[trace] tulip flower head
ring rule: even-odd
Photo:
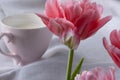
[[[47,0],[45,6],[45,13],[43,14],[37,14],[42,20],[49,29],[52,32],[60,38],[64,44],[68,46],[68,47],[72,49],[76,49],[78,46],[81,40],[82,40],[86,39],[94,34],[102,27],[111,19],[111,16],[107,16],[103,18],[102,19],[103,7],[101,5],[94,3],[96,2],[91,2],[88,0],[80,0],[82,1],[76,0],[65,0],[65,2],[63,2],[60,0]]]
[[[110,35],[110,39],[111,45],[109,45],[105,37],[103,39],[103,43],[105,48],[108,52],[111,57],[118,67],[120,68],[120,31],[114,30],[113,30]]]
[[[115,75],[114,74],[115,72],[113,67],[111,67],[109,71],[107,71],[101,67],[97,67],[92,70],[90,71],[84,71],[80,74],[76,75],[75,80],[115,80]]]

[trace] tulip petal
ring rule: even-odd
[[[100,20],[99,20],[99,22],[94,24],[94,25],[92,25],[94,27],[92,30],[91,29],[87,29],[92,31],[88,31],[89,32],[88,34],[87,37],[89,37],[96,33],[100,28],[103,27],[108,21],[111,20],[112,17],[111,16],[108,16]],[[94,26],[95,26],[95,27]],[[90,28],[91,28],[91,27]]]
[[[112,44],[113,45],[119,48],[120,50],[120,34],[117,30],[113,30],[110,35],[110,39]]]
[[[54,33],[61,38],[64,33],[69,31],[69,30],[74,28],[74,25],[70,22],[64,19],[60,18],[55,18],[57,19],[50,19],[48,26],[49,29]]]
[[[103,6],[99,5],[98,4],[97,9],[100,16],[103,12]]]
[[[106,23],[112,19],[112,16],[109,16],[105,17],[100,20],[99,21],[97,26],[99,27],[97,28],[100,28],[106,24]]]
[[[47,1],[45,5],[46,13],[49,17],[51,17],[56,18],[54,17],[59,16],[58,7],[58,2],[57,1],[59,0],[47,0]]]
[[[119,68],[120,66],[120,50],[119,49],[114,47],[115,46],[110,46],[107,41],[105,37],[103,39],[103,44],[106,49],[113,60],[117,65]]]
[[[72,14],[72,18],[70,19],[74,24],[76,20],[79,16],[83,16],[81,15],[82,13],[82,8],[81,8],[79,3],[75,3],[73,9],[73,11],[71,11],[76,13],[70,13]]]
[[[75,78],[75,80],[115,80],[115,72],[113,71],[115,71],[114,67],[110,67],[109,70],[110,71],[106,71],[104,68],[100,67],[97,67],[89,71],[84,71],[80,74],[78,74]]]
[[[114,67],[110,67],[110,76],[113,78],[110,80],[115,80],[115,68]]]
[[[111,49],[111,54],[113,54],[113,57],[117,60],[113,61],[119,66],[117,67],[120,67],[120,49],[116,48],[118,47],[113,47],[113,49]],[[117,62],[115,62],[115,61],[116,61]]]
[[[115,77],[114,72],[114,68],[112,67],[111,66],[109,71],[107,71],[101,67],[97,67],[94,69],[90,71],[94,73],[95,74],[92,74],[96,76],[96,80],[115,80],[114,77]]]
[[[75,27],[76,26],[78,31],[81,36],[84,31],[84,29],[88,26],[86,26],[91,19],[92,18],[87,18],[89,17],[94,13],[92,11],[88,11],[88,12],[76,19],[75,23]]]
[[[80,77],[80,80],[86,80],[87,72],[88,71],[83,71]]]
[[[54,18],[57,17],[63,17],[63,13],[60,7],[60,5],[58,1],[60,0],[47,0],[45,6],[46,11],[45,9],[47,16]]]
[[[95,11],[94,15],[93,20],[98,20],[101,16],[100,11],[101,13],[101,9],[99,5],[98,6],[95,2],[93,3],[92,3],[91,7],[93,8],[89,8],[94,10],[95,10]],[[102,6],[101,5],[101,7],[102,7]]]
[[[94,31],[97,26],[95,25],[96,23],[97,18],[94,18],[95,14],[94,16],[94,12],[90,11],[92,12],[88,12],[90,13],[85,16],[81,16],[83,17],[78,21],[82,21],[80,22],[78,22],[80,27],[77,28],[79,29],[77,29],[79,33],[79,34],[81,37],[81,39],[86,39],[86,38],[91,36],[91,35],[95,33],[90,34],[90,33],[93,29]],[[89,18],[88,19],[88,17],[89,17]]]
[[[82,12],[82,8],[81,8],[79,3],[77,2],[73,2],[73,0],[70,4],[66,5],[67,4],[62,5],[63,8],[65,13],[66,19],[74,23],[75,19],[76,19],[80,16]],[[73,12],[73,13],[72,14],[72,12]],[[74,14],[74,12],[75,12],[75,13]]]
[[[82,80],[80,78],[80,74],[77,74],[75,78],[75,80]]]
[[[49,29],[56,35],[60,37],[61,35],[62,37],[63,30],[60,24],[55,21],[54,19],[50,19],[48,26]]]
[[[36,13],[36,15],[40,17],[46,26],[47,24],[48,26],[49,18],[48,17],[42,14],[40,14]]]
[[[96,32],[90,33],[90,32],[94,30],[98,31],[96,30],[97,26],[97,21],[99,18],[100,17],[95,14],[97,12],[93,12],[93,15],[92,13],[88,20],[86,20],[87,24],[85,25],[84,30],[81,29],[82,33],[83,31],[82,36],[82,39],[85,39],[89,37],[95,33]],[[100,26],[100,28],[101,28],[101,27]],[[98,29],[99,29],[99,28],[98,27]]]
[[[86,79],[84,80],[97,80],[96,74],[95,76],[94,74],[92,71],[88,71],[86,77]]]

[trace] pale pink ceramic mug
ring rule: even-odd
[[[3,38],[6,45],[10,52],[11,53],[6,53],[0,49],[0,53],[13,58],[17,61],[17,64],[21,65],[25,65],[35,61],[39,60],[46,50],[47,49],[52,36],[52,34],[45,26],[42,22],[40,18],[36,15],[31,13],[27,13],[23,14],[20,14],[7,17],[1,20],[0,24],[0,28],[1,32],[0,35],[0,39]]]

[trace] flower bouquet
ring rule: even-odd
[[[48,28],[53,33],[60,38],[61,42],[67,46],[69,48],[68,61],[66,73],[66,80],[115,80],[114,73],[114,68],[112,67],[111,66],[109,72],[108,72],[101,67],[97,67],[94,69],[90,71],[86,71],[80,72],[81,70],[82,64],[84,60],[84,58],[80,59],[79,63],[78,64],[73,72],[72,71],[72,65],[74,56],[74,52],[77,48],[80,43],[80,41],[84,40],[92,36],[101,28],[112,18],[111,16],[107,16],[103,18],[102,17],[103,9],[102,5],[95,3],[97,2],[92,2],[89,0],[67,0],[63,1],[59,0],[47,0],[45,4],[45,12],[42,14],[37,13],[37,15],[41,18],[44,23]],[[112,45],[109,45],[106,39],[107,38],[103,38],[103,43],[108,52],[117,65],[120,67],[120,55],[119,57],[120,49],[120,45],[119,47],[120,41],[119,37],[120,35],[120,31],[115,30],[111,32],[110,38]]]

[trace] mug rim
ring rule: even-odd
[[[34,13],[20,13],[22,14],[17,14],[5,17],[2,19],[1,19],[0,23],[2,27],[7,27],[8,28],[15,29],[26,30],[35,29],[39,29],[46,28],[45,24],[42,22],[41,18],[40,18]],[[37,26],[38,27],[25,28],[18,28],[14,26],[14,27],[10,25],[5,23],[5,20],[12,18],[12,17],[25,16],[25,15],[30,16],[30,15],[33,16],[34,14],[34,16],[39,18],[41,23],[43,23],[40,25],[38,25],[43,27],[39,27]]]

